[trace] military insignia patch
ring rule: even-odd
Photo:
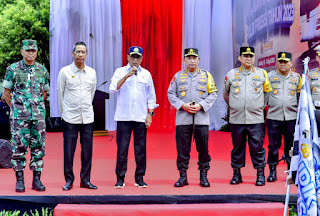
[[[240,89],[239,88],[235,88],[234,92],[237,93],[238,93]]]
[[[181,94],[182,97],[185,97],[186,96],[186,92],[184,91],[182,91]]]
[[[172,84],[176,79],[174,76],[171,81]]]
[[[228,79],[227,75],[225,78],[225,82],[224,82],[225,84]]]

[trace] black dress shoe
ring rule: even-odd
[[[87,183],[81,183],[80,186],[81,188],[96,189],[97,189],[97,186],[94,185],[89,182],[85,182]]]
[[[73,183],[67,182],[65,186],[63,186],[63,190],[66,191],[67,191],[71,189],[72,189],[73,185],[71,184]]]

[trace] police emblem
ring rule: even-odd
[[[184,91],[183,92],[182,90],[181,95],[183,98],[186,94],[186,92]]]
[[[278,94],[278,90],[276,89],[274,89],[273,93],[274,95]]]
[[[139,50],[136,46],[133,51],[135,52],[139,52]]]
[[[235,88],[234,92],[237,93],[239,92],[239,88]]]

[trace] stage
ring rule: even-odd
[[[272,183],[266,182],[265,186],[259,187],[255,186],[256,172],[251,163],[249,152],[246,153],[246,167],[241,170],[244,183],[237,185],[229,185],[233,173],[230,163],[230,154],[232,147],[230,132],[210,131],[209,142],[209,150],[212,160],[210,164],[211,168],[208,173],[208,178],[212,187],[202,188],[199,184],[199,171],[197,167],[197,154],[196,147],[192,145],[190,167],[187,172],[189,185],[182,188],[172,187],[179,176],[176,166],[175,132],[169,132],[149,130],[147,140],[147,168],[144,180],[148,184],[149,188],[138,188],[133,186],[134,180],[135,163],[132,143],[130,144],[129,153],[128,171],[125,180],[125,189],[115,189],[116,177],[115,173],[116,153],[116,132],[111,131],[107,136],[100,136],[94,137],[93,156],[91,182],[98,186],[98,190],[91,190],[80,187],[80,146],[78,142],[74,164],[75,180],[72,190],[63,192],[62,188],[65,183],[63,172],[63,138],[60,132],[55,133],[51,132],[47,133],[46,146],[46,155],[44,159],[44,170],[42,174],[42,181],[47,191],[39,192],[31,190],[32,178],[32,171],[27,167],[25,171],[25,177],[26,193],[15,193],[15,175],[13,169],[0,169],[2,180],[0,191],[1,209],[16,209],[20,207],[29,208],[29,206],[45,206],[53,208],[59,203],[70,204],[168,204],[177,203],[181,204],[196,203],[241,203],[284,202],[286,193],[285,180],[286,163],[280,162],[278,169],[278,181]],[[296,204],[297,195],[297,187],[291,186],[290,204]],[[265,170],[266,178],[269,173],[268,165]],[[267,136],[264,144],[267,152]],[[30,157],[28,151],[28,165]],[[283,154],[282,148],[279,155]]]

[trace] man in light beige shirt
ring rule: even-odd
[[[91,189],[97,189],[97,187],[90,183],[90,178],[92,158],[92,148],[94,123],[94,116],[92,103],[96,88],[96,74],[95,70],[84,64],[88,55],[86,43],[82,42],[77,42],[74,46],[72,54],[74,58],[74,62],[60,70],[57,82],[57,91],[59,106],[62,118],[62,123],[64,142],[64,172],[66,184],[62,189],[66,191],[72,189],[74,179],[73,166],[73,162],[76,145],[79,131],[80,133],[81,155],[81,174],[80,172],[81,182],[80,187]]]

